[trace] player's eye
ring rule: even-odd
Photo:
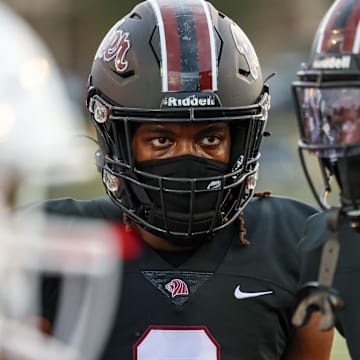
[[[201,143],[204,146],[216,146],[220,144],[222,140],[223,139],[219,136],[215,135],[209,135],[202,138]]]
[[[171,142],[169,138],[165,137],[156,137],[158,138],[154,138],[150,141],[153,146],[158,147],[165,147],[169,145],[170,145]]]

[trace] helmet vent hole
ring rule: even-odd
[[[135,71],[134,70],[130,70],[122,73],[120,73],[113,71],[117,76],[121,76],[119,77],[126,79],[124,78],[128,78],[134,75],[135,73]]]
[[[127,78],[133,76],[135,74],[134,70],[130,70],[130,71],[125,72],[120,75],[124,78]]]
[[[240,75],[247,77],[250,75],[250,72],[243,69],[239,69],[238,71]]]
[[[129,17],[133,19],[140,20],[143,18],[137,13],[135,12],[133,13],[129,16]]]

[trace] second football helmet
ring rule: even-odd
[[[331,206],[327,200],[327,195],[331,189],[331,179],[335,178],[340,189],[341,204],[348,215],[360,217],[360,53],[360,2],[356,0],[337,0],[327,12],[319,26],[313,42],[310,60],[298,73],[299,80],[293,83],[293,90],[301,136],[299,147],[300,155],[305,173],[313,192],[319,203],[324,209]],[[304,151],[316,154],[318,158],[324,182],[324,186],[321,192],[317,191],[313,177],[309,170],[304,157]]]

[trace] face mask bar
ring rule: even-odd
[[[260,142],[259,135],[263,131],[264,121],[260,120],[249,121],[246,135],[247,143],[253,146],[251,150],[246,149],[228,172],[222,176],[189,178],[168,178],[139,170],[135,165],[127,164],[107,155],[105,157],[105,163],[103,168],[104,182],[111,198],[126,211],[130,209],[132,218],[137,222],[144,224],[149,228],[168,236],[179,236],[184,234],[172,231],[166,224],[166,204],[164,200],[164,194],[177,194],[189,198],[189,224],[186,236],[198,236],[202,233],[193,232],[191,222],[193,211],[192,207],[198,197],[203,193],[216,193],[217,198],[213,213],[221,213],[222,218],[230,223],[235,220],[253,195],[256,182],[260,155],[258,148]],[[140,202],[145,209],[150,209],[152,202],[148,195],[149,191],[157,192],[161,198],[162,203],[161,207],[164,211],[164,229],[158,228],[148,222],[144,223],[144,216],[137,213],[138,203],[133,197],[127,197],[127,201],[133,201],[127,204],[119,200],[118,191],[122,186],[126,186],[130,192],[135,186],[137,196],[141,197]],[[225,225],[216,224],[215,217],[208,229],[208,233],[222,229]],[[238,198],[233,198],[233,204],[224,212],[224,205],[228,198],[230,193]],[[197,188],[197,184],[215,184],[212,189]],[[129,148],[131,138],[126,136],[126,143]],[[124,123],[129,128],[132,121],[128,120]],[[256,130],[257,135],[252,138],[251,133]],[[179,184],[184,184],[180,189],[175,189]],[[131,130],[127,130],[126,134],[131,134]]]
[[[226,179],[232,178],[231,173],[222,178],[206,178],[212,181],[222,184],[216,189],[206,191],[216,193],[217,198],[214,209],[214,213],[220,213],[223,220],[221,224],[216,224],[216,217],[214,217],[206,232],[202,231],[198,232],[192,230],[192,216],[193,212],[192,208],[196,194],[202,191],[195,191],[192,186],[200,179],[188,180],[184,180],[192,184],[187,192],[190,196],[189,222],[185,233],[171,230],[167,223],[167,215],[165,209],[164,216],[164,228],[157,227],[147,221],[140,215],[136,211],[136,206],[128,206],[118,197],[116,192],[108,190],[107,191],[111,199],[122,208],[122,210],[129,214],[134,221],[145,226],[146,228],[164,236],[172,236],[179,237],[184,236],[189,237],[197,237],[205,234],[210,234],[220,230],[231,224],[237,218],[253,196],[255,191],[255,185],[259,166],[258,161],[260,157],[253,161],[253,169],[242,175],[236,178],[236,181],[226,185]],[[172,192],[176,193],[176,190],[171,190],[163,186],[163,178],[157,178],[159,185],[155,188],[138,181],[131,176],[122,174],[120,179],[128,181],[127,187],[131,183],[135,184],[147,190],[155,190],[162,194]],[[237,196],[229,207],[225,212],[221,210],[227,200],[231,189],[241,188],[237,192]],[[119,174],[105,166],[104,171],[113,177],[118,178]],[[161,199],[162,208],[167,209],[162,195]],[[205,182],[206,177],[199,180]],[[147,197],[146,202],[150,202]],[[178,179],[172,179],[173,182]]]
[[[130,121],[135,123],[148,122],[203,122],[224,121],[228,122],[246,120],[261,120],[266,123],[270,106],[270,98],[268,85],[264,84],[258,103],[252,105],[236,107],[222,107],[218,108],[214,107],[204,108],[154,109],[131,108],[116,106],[112,105],[103,95],[99,94],[95,88],[90,88],[88,93],[87,106],[91,114],[92,120],[95,127],[100,138],[100,146],[104,147],[103,151],[104,155],[112,152],[115,140],[108,133],[116,131],[113,127],[117,121],[125,122]],[[127,155],[124,151],[115,156],[121,161],[125,160],[124,167],[134,162],[128,151]],[[128,131],[129,127],[125,126],[124,132]],[[126,134],[126,139],[130,138],[129,134]]]
[[[344,156],[339,158],[325,158],[317,157],[317,161],[319,162],[319,168],[323,185],[320,191],[318,191],[319,187],[316,187],[313,172],[308,163],[306,154],[309,154],[308,148],[298,147],[299,154],[304,173],[309,184],[312,192],[320,207],[324,209],[328,209],[341,206],[343,210],[349,217],[358,218],[360,217],[360,192],[357,185],[360,178],[358,172],[360,160],[359,154],[354,156],[346,152],[350,148],[345,148]],[[334,202],[330,203],[328,198],[335,186],[333,182],[334,178],[336,180],[339,194],[339,198],[337,203]],[[358,163],[354,166],[354,161]]]
[[[303,87],[295,89],[295,96],[299,111],[298,117],[303,146],[308,146],[309,150],[315,149],[318,155],[324,157],[340,157],[344,155],[344,148],[349,147],[353,147],[353,151],[357,150],[355,148],[360,142],[360,87],[342,87],[330,88]]]
[[[88,106],[100,138],[100,142],[103,147],[104,163],[102,167],[103,181],[110,198],[117,204],[135,221],[149,230],[166,237],[175,236],[190,238],[210,234],[223,228],[235,220],[253,196],[256,182],[260,156],[259,147],[267,119],[270,106],[270,97],[266,85],[257,104],[233,108],[197,108],[175,109],[136,109],[113,106],[99,94],[94,93],[89,96]],[[237,124],[248,124],[242,127],[247,130],[244,137],[245,141],[242,152],[238,154],[223,176],[205,177],[194,179],[168,178],[155,175],[138,169],[132,156],[131,141],[137,124],[145,122],[215,122],[228,122],[230,126]],[[189,197],[189,220],[183,231],[174,230],[168,224],[164,194],[177,193]],[[196,231],[193,227],[194,207],[196,196],[201,193],[208,194],[215,194],[214,216],[206,230]],[[160,197],[161,207],[164,211],[163,226],[154,225],[140,209],[151,202],[148,195],[148,191],[157,191]],[[204,182],[218,184],[214,189],[196,189],[198,182]],[[183,189],[178,190],[170,186],[171,182],[186,184]],[[139,180],[144,177],[154,182],[150,185]],[[220,213],[222,221],[217,220]],[[136,196],[133,195],[136,187]]]
[[[298,149],[300,161],[306,178],[309,185],[312,193],[321,208],[326,209],[332,208],[329,204],[327,199],[332,190],[332,181],[334,177],[335,166],[331,166],[331,160],[322,158],[317,158],[319,165],[320,172],[323,185],[319,192],[317,188],[313,179],[313,176],[311,175],[312,171],[309,170],[308,162],[306,160],[305,151],[309,149],[305,149],[299,145]]]
[[[340,159],[344,165],[350,157],[360,155],[360,109],[359,105],[360,93],[360,82],[356,81],[351,82],[330,80],[325,81],[319,76],[310,76],[318,73],[302,75],[305,81],[294,82],[292,87],[301,139],[298,146],[301,163],[312,192],[320,206],[325,209],[334,207],[328,203],[328,196],[332,189],[331,183],[334,176],[340,188],[349,183],[349,170],[345,165],[346,174],[339,174],[338,163]],[[323,185],[320,192],[316,190],[315,182],[305,158],[305,152],[316,155],[319,163]]]

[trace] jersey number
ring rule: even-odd
[[[205,326],[149,326],[134,346],[134,360],[176,360],[180,359],[185,360],[220,360],[220,347],[209,331]]]

